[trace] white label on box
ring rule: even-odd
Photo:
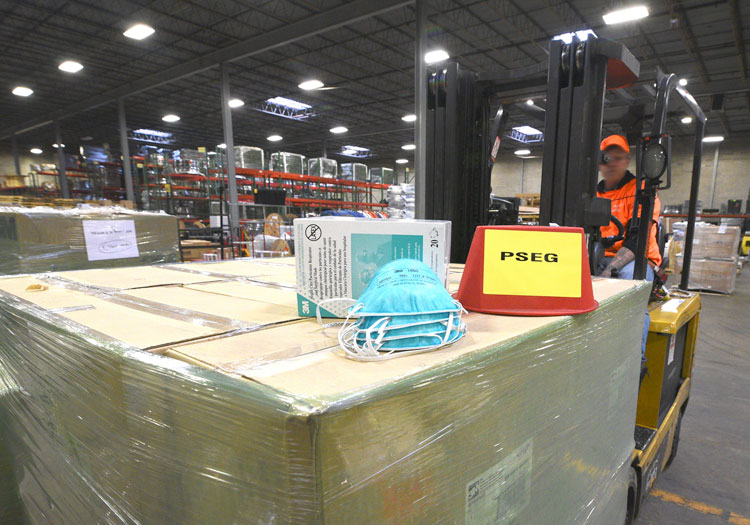
[[[727,230],[727,225],[725,224],[723,224],[719,226],[718,230],[718,234],[725,234]]]
[[[668,354],[667,361],[667,365],[669,365],[674,361],[675,351],[676,341],[676,337],[672,335],[668,337],[670,337],[670,341]]]
[[[530,439],[497,464],[466,484],[465,524],[473,524],[504,523],[515,518],[528,504],[530,499],[532,460],[532,440]]]
[[[90,261],[118,259],[139,257],[139,253],[134,220],[83,220],[82,222],[88,259]]]

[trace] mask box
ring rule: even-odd
[[[433,270],[446,285],[448,277],[451,235],[451,221],[405,220],[381,220],[338,217],[319,217],[294,220],[296,260],[296,275],[298,315],[305,317],[315,317],[318,306],[322,301],[338,298],[357,299],[367,286],[370,280],[378,269],[392,260],[406,258],[421,260]],[[332,301],[319,308],[322,317],[345,317],[350,304],[344,301]]]

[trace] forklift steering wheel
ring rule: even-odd
[[[624,227],[622,223],[618,218],[611,214],[610,221],[616,225],[618,231],[616,235],[604,237],[600,240],[601,244],[606,248],[610,248],[612,246],[616,243],[624,239],[624,235],[625,231]]]

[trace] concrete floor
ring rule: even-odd
[[[677,456],[670,467],[660,474],[636,521],[638,525],[719,524],[750,525],[750,265],[746,267],[738,278],[735,293],[729,297],[703,294],[699,336],[694,369],[694,380],[687,409],[683,420]]]

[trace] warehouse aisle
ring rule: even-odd
[[[672,465],[660,475],[636,522],[640,525],[651,525],[731,523],[737,525],[750,525],[750,479],[746,476],[750,469],[750,356],[750,266],[738,277],[736,292],[731,296],[702,295],[703,305],[694,374],[694,382],[682,427],[678,453]]]

